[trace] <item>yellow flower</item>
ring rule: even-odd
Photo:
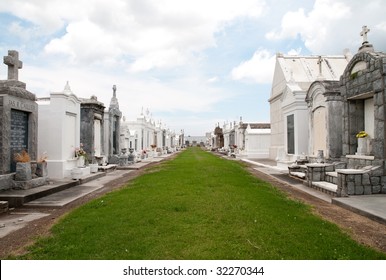
[[[364,138],[368,136],[368,134],[364,131],[360,131],[357,135],[356,133],[356,137],[359,138]]]

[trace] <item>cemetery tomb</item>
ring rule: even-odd
[[[36,160],[37,156],[37,130],[38,108],[36,102],[36,96],[32,93],[26,90],[26,84],[22,82],[18,81],[18,72],[22,67],[22,63],[19,59],[18,51],[10,50],[7,56],[4,56],[4,62],[8,67],[8,80],[0,80],[0,114],[1,118],[0,127],[0,174],[8,174],[16,170],[16,165],[14,159],[15,153],[25,150],[30,156],[31,160]]]

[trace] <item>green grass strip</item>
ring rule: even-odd
[[[135,179],[118,191],[112,192],[73,211],[66,216],[52,228],[52,236],[40,239],[23,258],[30,259],[175,259],[181,260],[190,259],[275,259],[385,259],[386,255],[357,243],[335,225],[320,218],[313,214],[309,206],[290,199],[269,184],[252,176],[240,162],[226,160],[197,148],[190,148],[180,154],[176,158],[149,169],[148,173]]]

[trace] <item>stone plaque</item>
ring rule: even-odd
[[[16,165],[13,159],[15,153],[25,150],[28,151],[28,125],[29,113],[27,112],[16,110],[11,110],[11,114],[10,137],[10,148],[11,168],[11,172],[14,172],[16,169]]]

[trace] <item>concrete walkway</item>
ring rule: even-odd
[[[288,184],[295,188],[321,199],[327,202],[332,203],[346,209],[367,217],[380,223],[386,224],[386,194],[366,195],[362,195],[346,197],[333,197],[329,195],[308,187],[301,182],[301,181],[288,176],[288,170],[277,168],[274,161],[254,159],[241,159],[241,160],[252,164],[256,166],[255,169],[265,173],[284,183]]]

